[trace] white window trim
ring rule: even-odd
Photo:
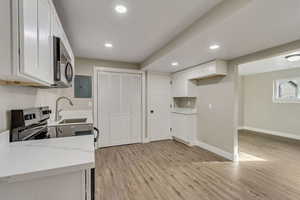
[[[277,79],[273,81],[273,103],[279,103],[283,104],[290,103],[288,104],[295,103],[300,103],[300,98],[298,99],[279,99],[278,97],[277,82],[280,81],[288,81],[292,79],[299,79],[300,77],[291,77],[293,78],[281,79]]]

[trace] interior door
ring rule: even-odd
[[[99,143],[100,147],[105,147],[109,146],[122,145],[142,142],[142,76],[138,74],[108,72],[99,71],[97,77],[97,81],[98,95],[97,100],[98,108],[98,126],[101,131],[101,135],[99,139]]]
[[[171,107],[170,109],[171,102],[171,98],[170,77],[168,74],[152,73],[149,72],[147,76],[148,90],[148,133],[151,141],[154,141],[168,139],[170,138],[170,121]]]

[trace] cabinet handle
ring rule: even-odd
[[[98,129],[96,127],[92,128],[96,131],[97,134],[95,139],[94,137],[94,142],[97,143],[99,139],[99,135],[100,133],[99,129]]]

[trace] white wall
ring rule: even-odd
[[[31,107],[35,106],[35,102],[37,94],[37,89],[33,88],[26,87],[6,86],[1,86],[0,84],[0,132],[1,132],[8,129],[9,127],[10,116],[8,111],[12,109],[19,109]]]
[[[243,113],[244,117],[244,122],[243,126],[266,130],[271,131],[276,131],[284,133],[296,135],[300,136],[300,125],[299,121],[300,117],[300,103],[274,103],[272,99],[273,97],[273,82],[277,79],[284,79],[289,78],[300,77],[300,68],[295,69],[285,70],[280,71],[264,73],[254,75],[244,76],[243,97],[244,101],[243,106],[244,110]]]
[[[92,110],[92,98],[74,98],[74,89],[72,86],[71,88],[65,89],[57,89],[42,91],[42,90],[38,92],[42,95],[46,94],[46,96],[52,96],[51,100],[46,103],[55,103],[55,99],[60,96],[66,96],[72,99],[74,106],[70,106],[67,102],[61,102],[61,108],[65,110]],[[76,66],[75,73],[76,75],[80,75],[93,76],[94,70],[94,66],[105,67],[121,68],[132,69],[139,69],[139,66],[135,64],[126,63],[122,62],[117,62],[100,60],[81,58],[76,58],[75,63],[75,68]]]
[[[10,120],[9,111],[12,109],[19,109],[32,107],[37,106],[49,106],[54,112],[55,106],[55,100],[60,96],[66,96],[72,98],[74,103],[74,107],[72,107],[66,103],[62,102],[61,108],[68,110],[92,110],[92,99],[80,99],[74,98],[74,93],[73,88],[63,89],[40,89],[28,87],[10,86],[0,86],[0,132],[4,131],[9,129],[10,125]],[[77,58],[75,61],[75,70],[76,74],[85,75],[92,75],[94,66],[113,67],[128,68],[133,69],[137,69],[140,67],[134,64],[118,62],[97,60],[89,59]],[[52,118],[54,116],[52,113]]]

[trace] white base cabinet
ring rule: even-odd
[[[66,174],[62,174],[53,176],[49,176],[37,178],[30,180],[26,180],[15,182],[6,183],[4,182],[0,183],[0,195],[1,199],[6,200],[61,200],[90,200],[91,198],[90,191],[86,191],[91,187],[85,184],[90,182],[86,180],[87,170],[81,170],[83,171],[71,172]]]
[[[195,143],[197,140],[196,133],[197,135],[197,115],[193,114],[186,114],[176,113],[172,113],[172,136],[176,139],[182,140],[184,142],[190,145],[195,145]]]

